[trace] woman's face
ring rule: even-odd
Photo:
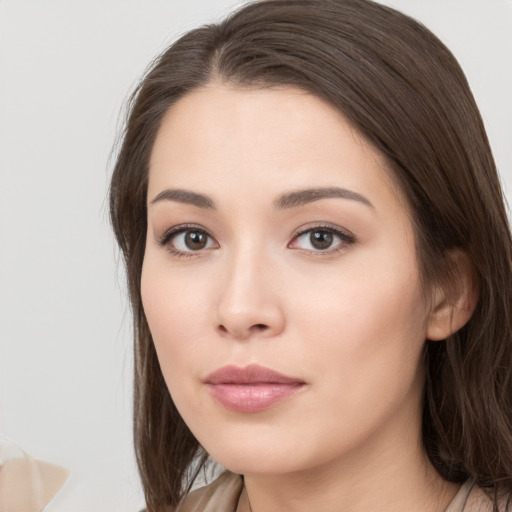
[[[163,120],[151,155],[148,197],[148,233],[142,276],[142,300],[165,380],[178,410],[202,446],[223,466],[240,473],[285,473],[353,460],[402,446],[419,438],[420,406],[423,377],[421,355],[430,316],[421,289],[411,220],[380,154],[367,144],[339,113],[317,98],[299,90],[287,88],[242,89],[215,84],[188,94],[173,106]]]

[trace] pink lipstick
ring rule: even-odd
[[[296,393],[305,386],[305,382],[299,379],[288,377],[265,367],[253,364],[242,368],[237,366],[229,365],[221,368],[208,375],[204,380],[213,398],[224,407],[231,410],[241,412],[257,412],[265,410],[280,401]]]

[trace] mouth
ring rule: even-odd
[[[211,395],[219,404],[228,409],[239,412],[259,412],[265,410],[298,392],[307,385],[303,380],[287,376],[270,369],[257,365],[251,365],[244,367],[229,365],[217,370],[210,374],[203,381],[207,386]]]

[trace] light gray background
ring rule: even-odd
[[[16,441],[33,456],[63,465],[73,472],[66,491],[51,510],[95,511],[137,511],[143,503],[134,465],[131,444],[131,341],[129,313],[124,295],[123,273],[118,266],[106,215],[106,192],[110,171],[109,156],[119,125],[121,106],[151,59],[178,35],[202,23],[216,20],[241,3],[228,0],[83,0],[0,0],[0,431]],[[452,49],[464,68],[482,112],[508,198],[512,190],[512,0],[390,0],[386,2],[420,19]]]

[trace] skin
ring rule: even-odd
[[[178,410],[202,446],[225,468],[243,474],[253,512],[330,510],[359,511],[444,510],[458,488],[442,480],[430,465],[420,437],[421,395],[424,377],[421,355],[426,338],[445,335],[438,313],[443,307],[442,299],[426,304],[421,286],[411,218],[382,156],[359,136],[337,111],[312,95],[290,88],[242,89],[214,83],[180,99],[165,116],[152,151],[149,174],[147,243],[142,275],[142,299],[165,380]],[[239,412],[226,409],[213,398],[203,380],[213,371],[228,364],[244,367],[254,362],[305,382],[301,391],[261,412]],[[301,189],[337,187],[357,193],[368,201],[331,196],[288,208],[276,208],[276,200],[284,194]],[[183,234],[161,242],[168,229],[189,224],[208,233],[206,248],[194,251],[185,245]],[[332,246],[323,251],[311,245],[308,233],[297,236],[298,231],[328,225],[350,236],[344,238],[333,236]],[[187,203],[185,198],[162,198],[163,191],[180,189],[209,196],[216,209]]]

